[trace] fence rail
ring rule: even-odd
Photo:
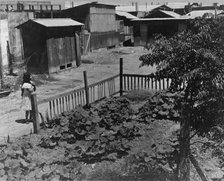
[[[154,78],[156,77],[152,74],[147,75],[129,74],[124,74],[122,75],[123,81],[123,91],[128,91],[138,89],[144,89],[159,90],[164,90],[169,88],[171,80],[169,78],[165,78],[158,80]]]
[[[82,88],[64,93],[44,100],[40,102],[38,102],[38,105],[42,104],[47,103],[48,105],[47,113],[50,119],[52,119],[56,117],[65,112],[70,111],[74,109],[78,106],[84,106],[87,104],[87,100],[86,96],[85,87],[82,87]],[[89,103],[93,103],[102,99],[102,98],[111,96],[118,93],[119,91],[119,87],[117,86],[119,82],[119,75],[116,75],[109,78],[103,80],[99,82],[88,85],[89,97]]]
[[[122,92],[130,91],[131,90],[146,89],[155,90],[155,91],[168,89],[170,85],[171,80],[167,78],[162,79],[158,81],[153,74],[146,75],[130,74],[122,74],[122,76],[118,75],[113,76],[93,84],[88,85],[87,89],[88,91],[88,102],[87,101],[87,95],[86,97],[85,87],[75,90],[64,93],[44,100],[38,103],[39,105],[43,103],[48,103],[48,107],[47,112],[50,119],[54,118],[65,112],[70,111],[74,109],[78,106],[84,106],[88,103],[90,104],[100,100],[106,97],[109,97],[113,95],[117,94],[121,91],[119,85],[122,78],[123,87]]]
[[[152,74],[148,75],[123,74],[123,62],[121,58],[120,63],[120,73],[118,74],[93,84],[88,85],[88,82],[81,88],[56,95],[38,102],[37,105],[38,110],[40,118],[46,115],[51,119],[57,117],[63,113],[74,109],[78,106],[84,106],[93,103],[102,99],[119,93],[120,95],[124,92],[136,89],[149,89],[157,91],[158,90],[163,90],[168,88],[170,84],[170,79],[156,80]],[[17,135],[12,126],[13,120],[19,121],[24,119],[23,111],[20,107],[20,101],[16,95],[11,96],[10,101],[3,97],[7,96],[3,92],[0,96],[2,96],[1,104],[2,109],[0,109],[1,115],[1,120],[6,120],[7,124],[7,128],[1,135],[11,135],[9,136]],[[28,134],[28,129],[23,129],[24,134]],[[19,126],[16,123],[15,126]],[[7,107],[7,109],[4,108]]]
[[[44,100],[38,103],[38,105],[43,103],[48,104],[47,107],[48,107],[46,111],[50,119],[57,117],[63,113],[74,109],[78,106],[84,106],[93,103],[102,99],[106,97],[109,97],[116,94],[120,92],[120,96],[124,92],[132,90],[143,89],[149,89],[157,91],[160,90],[165,90],[169,88],[171,81],[169,78],[164,78],[159,80],[155,78],[153,74],[146,75],[132,74],[123,74],[123,61],[124,60],[120,59],[120,73],[118,74],[93,84],[88,85],[87,76],[85,71],[84,74],[84,78],[85,86],[79,89],[70,91],[50,98]]]

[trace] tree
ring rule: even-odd
[[[189,156],[190,152],[190,131],[196,131],[192,134],[198,134],[202,135],[206,133],[214,126],[218,124],[222,121],[224,110],[224,29],[224,18],[214,19],[197,18],[197,19],[189,21],[187,30],[178,33],[172,37],[168,38],[161,36],[157,36],[153,45],[152,53],[140,56],[140,61],[142,61],[142,66],[149,65],[157,65],[157,70],[155,74],[157,79],[162,79],[166,77],[171,79],[171,83],[169,91],[173,92],[180,93],[181,105],[178,107],[181,114],[180,119],[181,130],[179,139],[180,143],[179,177],[180,181],[188,181],[190,174]]]

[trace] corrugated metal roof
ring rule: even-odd
[[[122,16],[128,19],[134,19],[139,18],[127,12],[121,11],[115,11],[116,14],[120,16]]]
[[[137,21],[135,22],[140,21],[163,21],[178,20],[188,20],[189,18],[184,17],[181,17],[177,18],[142,18],[130,20],[134,22]]]
[[[202,17],[206,14],[208,14],[210,18],[210,16],[215,16],[215,10],[194,10],[196,11],[192,11],[181,17],[192,18],[193,19],[197,17]],[[221,13],[222,12],[224,11],[220,10],[217,10],[217,15]]]
[[[138,5],[138,11],[147,12],[151,11],[161,6],[164,6],[162,5]],[[116,9],[118,11],[132,12],[136,12],[136,6],[117,6]]]
[[[178,18],[181,17],[179,14],[172,11],[168,11],[160,10],[162,12],[174,18]]]
[[[30,21],[33,21],[46,27],[60,27],[75,26],[82,26],[83,24],[74,20],[73,20],[69,18],[48,18],[44,19],[46,18],[43,18],[39,19],[34,19]]]

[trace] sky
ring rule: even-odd
[[[65,4],[66,1],[69,2],[73,1],[75,5],[77,2],[77,4],[86,3],[90,2],[97,1],[101,3],[110,4],[125,5],[123,4],[130,5],[133,3],[131,2],[138,2],[140,4],[145,4],[145,3],[149,4],[153,3],[154,4],[163,4],[167,2],[169,3],[174,2],[188,2],[193,3],[191,2],[196,2],[204,4],[210,4],[215,3],[224,4],[224,0],[27,0],[29,1],[51,1],[53,3],[60,3]],[[3,1],[7,1],[5,0],[0,0],[0,2]]]
[[[192,2],[196,2],[204,4],[210,4],[215,3],[224,4],[224,0],[63,0],[50,0],[53,2],[59,2],[59,1],[64,3],[66,1],[73,1],[74,3],[75,4],[86,3],[94,1],[97,1],[101,3],[110,4],[116,4],[120,5],[127,4],[131,5],[133,1],[134,2],[138,2],[140,4],[146,4],[144,3],[152,4],[150,3],[157,4],[163,4],[167,2],[169,3],[172,2]]]

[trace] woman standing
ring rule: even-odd
[[[31,110],[31,102],[30,98],[32,93],[35,91],[36,91],[36,87],[34,83],[33,82],[32,80],[31,82],[31,74],[27,72],[25,74],[24,72],[23,78],[23,82],[21,88],[22,103],[21,106],[22,110],[26,111],[25,112],[25,119],[32,119]]]

